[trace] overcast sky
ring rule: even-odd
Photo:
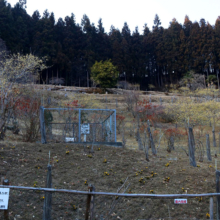
[[[220,14],[220,0],[148,0],[112,0],[110,1],[104,0],[36,0],[27,0],[27,11],[31,16],[35,10],[39,10],[41,16],[46,8],[50,12],[54,12],[56,21],[60,17],[64,18],[74,12],[76,19],[76,23],[82,24],[80,23],[84,13],[88,16],[91,22],[97,26],[98,18],[102,18],[103,23],[106,32],[109,32],[111,24],[112,25],[121,30],[125,22],[127,22],[132,33],[137,25],[139,28],[139,32],[142,33],[145,22],[151,30],[156,12],[159,16],[163,27],[167,28],[172,19],[176,18],[179,23],[183,24],[185,15],[188,15],[191,21],[199,21],[202,17],[212,25],[214,25],[217,18]],[[8,0],[7,2],[14,6],[18,0]]]

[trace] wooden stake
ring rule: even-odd
[[[219,181],[220,171],[217,170],[216,173],[216,192],[219,193],[220,192]],[[216,205],[217,203],[217,220],[219,220],[220,216],[220,196],[216,196],[217,200]]]
[[[208,161],[212,161],[210,149],[210,145],[209,134],[206,134],[206,145],[207,157]]]
[[[194,166],[195,168],[196,166],[196,162],[194,152],[195,154],[195,143],[194,139],[193,132],[192,128],[189,128],[188,140],[189,154],[190,165]]]
[[[87,204],[86,209],[85,220],[93,220],[94,218],[94,195],[90,195],[90,193],[87,198]],[[94,186],[90,184],[88,188],[89,193],[90,192],[94,192],[95,191],[95,187]]]
[[[210,220],[213,220],[214,219],[213,208],[213,197],[210,197]]]
[[[43,209],[43,220],[51,220],[51,213],[52,197],[52,193],[50,192],[45,192],[44,206]],[[52,182],[51,165],[48,165],[47,179],[46,184],[46,188],[52,188]]]

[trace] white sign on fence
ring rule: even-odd
[[[187,199],[174,199],[174,204],[187,204]]]
[[[9,194],[9,190],[11,189],[7,188],[0,188],[0,210],[7,210],[8,208]]]
[[[75,140],[75,138],[67,137],[65,138],[65,142],[74,142]]]
[[[81,134],[90,134],[90,125],[91,124],[85,123],[81,125]]]

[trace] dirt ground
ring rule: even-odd
[[[126,193],[140,193],[144,194],[153,193],[157,194],[208,193],[215,192],[215,162],[207,162],[206,157],[202,163],[197,163],[198,167],[194,168],[190,166],[188,157],[178,149],[168,154],[164,149],[158,149],[158,156],[150,156],[150,162],[146,162],[144,153],[139,151],[102,146],[94,146],[94,153],[90,153],[92,146],[83,146],[71,144],[49,144],[13,142],[8,143],[2,142],[1,145],[0,155],[1,159],[0,166],[1,177],[9,179],[10,185],[25,186],[45,187],[48,161],[52,166],[52,178],[53,188],[62,189],[70,189],[87,191],[88,187],[87,183],[94,185],[97,192],[116,192],[123,184],[126,178],[129,177],[120,192],[124,192],[127,187]],[[104,196],[96,196],[95,201],[95,219],[131,219],[206,219],[206,214],[209,213],[209,198],[189,198],[187,204],[178,205],[174,204],[174,199],[125,198],[119,198]],[[10,189],[9,207],[10,219],[42,219],[44,197],[44,193],[39,191],[27,191]],[[86,196],[62,193],[53,193],[52,202],[52,219],[85,219]]]
[[[49,162],[52,166],[52,187],[59,189],[68,189],[86,191],[88,190],[88,185],[92,184],[97,192],[117,192],[120,187],[121,193],[162,194],[192,194],[211,193],[215,192],[215,165],[220,166],[220,153],[216,159],[214,156],[216,150],[212,148],[212,162],[208,162],[205,155],[204,162],[198,162],[195,168],[189,165],[189,159],[185,152],[181,148],[183,145],[187,150],[187,140],[175,142],[175,150],[170,153],[166,152],[166,141],[163,140],[156,156],[149,155],[150,161],[147,162],[143,151],[136,150],[138,145],[133,134],[131,138],[128,130],[126,133],[126,149],[103,146],[94,146],[94,153],[91,153],[91,146],[60,143],[48,144],[42,144],[38,141],[35,143],[23,143],[21,135],[16,136],[11,134],[3,141],[0,142],[0,177],[9,179],[10,185],[17,186],[42,187],[46,187],[47,166]],[[209,213],[209,198],[189,198],[186,204],[174,204],[174,199],[126,198],[118,198],[114,196],[95,196],[95,219],[99,220],[116,219],[130,220],[159,219],[207,219],[207,213]],[[43,213],[44,193],[40,191],[31,191],[10,189],[9,214],[11,220],[19,220],[42,219]],[[52,220],[68,220],[70,219],[79,220],[85,219],[86,206],[87,196],[64,193],[52,193]],[[100,108],[117,109],[117,113],[126,116],[129,126],[133,121],[127,111],[122,95],[112,94],[90,94],[91,98],[88,102],[93,103],[98,100],[98,104]],[[64,96],[67,101],[72,101],[77,98],[76,91],[72,91],[72,87],[56,91],[55,86],[53,91],[58,97],[57,104]],[[163,93],[151,92],[151,101],[158,104],[161,96],[165,105],[171,103],[171,94],[168,96]],[[165,128],[175,126],[170,124],[161,124],[157,126]],[[149,98],[149,92],[141,96],[142,99]],[[121,134],[117,134],[118,141],[122,140]],[[0,219],[3,219],[3,212],[0,212]],[[198,153],[196,150],[196,159],[198,160]],[[214,204],[216,204],[216,198],[214,198]],[[220,131],[216,128],[216,132]]]

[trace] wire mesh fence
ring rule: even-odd
[[[41,135],[41,143],[52,142],[112,142],[116,142],[116,110],[98,109],[83,109],[61,108],[47,108],[41,107],[40,113]]]

